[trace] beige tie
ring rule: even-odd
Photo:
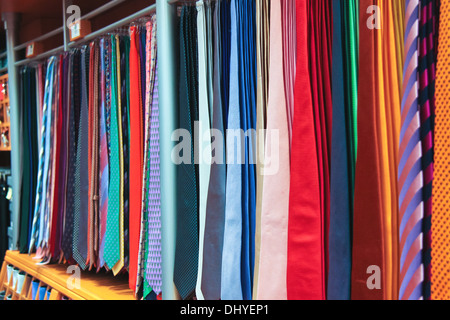
[[[267,107],[269,56],[269,0],[256,0],[256,10],[257,36],[256,40],[257,58],[257,142],[257,171],[256,175],[257,179],[257,194],[255,215],[256,219],[255,228],[255,255],[254,278],[253,287],[254,299],[257,299],[259,266],[261,231],[261,208],[262,202],[263,176],[260,171],[263,163],[264,157],[265,136],[262,130],[266,128],[266,111]]]

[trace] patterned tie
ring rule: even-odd
[[[196,281],[198,262],[198,190],[197,192],[198,180],[197,170],[194,161],[194,145],[191,143],[189,163],[182,163],[177,166],[178,185],[177,200],[177,230],[175,258],[174,282],[182,299],[190,298],[194,293]],[[198,120],[198,93],[197,69],[196,26],[196,8],[189,6],[183,6],[181,15],[180,28],[180,87],[179,102],[180,106],[179,128],[187,130],[192,136],[193,132],[194,122]]]
[[[435,168],[432,199],[433,199],[432,228],[433,239],[432,262],[432,276],[431,295],[433,300],[450,300],[450,283],[448,280],[448,275],[450,256],[450,241],[449,237],[450,221],[448,218],[449,208],[448,195],[450,191],[450,186],[448,182],[448,165],[450,157],[450,150],[448,143],[450,136],[450,116],[449,109],[450,93],[448,80],[450,72],[450,1],[442,1],[439,26],[439,42],[436,79],[435,142]]]
[[[117,62],[116,39],[113,34],[111,37],[111,76],[110,81],[111,85],[106,87],[110,89],[110,98],[111,104],[110,119],[111,117],[110,126],[110,177],[108,199],[108,210],[106,226],[104,256],[105,262],[109,269],[113,268],[120,258],[120,249],[119,245],[120,241],[120,225],[119,221],[120,217],[120,170],[119,147],[118,118],[117,87]]]
[[[423,218],[423,204],[422,200],[423,176],[421,165],[422,150],[420,140],[420,118],[418,102],[418,47],[419,25],[419,0],[410,0],[406,2],[405,25],[405,60],[403,78],[403,94],[401,114],[401,125],[398,174],[399,178],[399,217],[400,225],[399,229],[400,245],[400,282],[399,299],[406,300],[417,300],[423,298],[423,291],[424,269],[422,260],[423,238],[422,228]]]
[[[151,62],[153,62],[151,54],[152,52],[152,32],[153,22],[149,20],[146,24],[146,36],[145,49],[146,53],[145,66],[145,83],[144,112],[143,116],[144,124],[144,153],[142,177],[142,200],[141,213],[138,260],[137,277],[135,292],[137,293],[141,287],[143,278],[145,277],[144,273],[145,255],[147,251],[147,217],[147,196],[150,161],[149,160],[151,108],[152,90],[154,82],[154,78],[150,78],[154,73]],[[147,296],[145,288],[148,284],[146,280],[144,280],[144,291],[143,296]],[[149,292],[153,289],[149,288]]]
[[[90,55],[88,47],[84,46],[81,51],[81,101],[80,116],[79,131],[77,149],[75,181],[75,207],[74,212],[73,251],[73,257],[83,270],[86,268],[88,245],[88,220],[89,194],[88,153],[88,140],[89,113],[88,98],[89,94],[88,90],[89,62]]]
[[[150,145],[150,171],[149,188],[148,225],[147,256],[145,277],[149,287],[158,295],[161,291],[162,282],[161,263],[161,222],[160,199],[160,182],[159,159],[159,110],[157,65],[155,60],[155,66],[154,87],[152,97],[152,103],[150,129],[151,130]],[[154,59],[156,60],[156,55]]]
[[[44,180],[44,166],[46,154],[47,126],[48,110],[51,106],[49,106],[48,98],[51,94],[50,90],[49,90],[51,82],[53,81],[53,76],[55,60],[55,57],[51,57],[48,64],[45,82],[45,94],[42,114],[43,114],[42,118],[40,150],[39,155],[39,162],[37,178],[36,197],[34,214],[33,217],[32,229],[29,247],[29,252],[30,254],[37,244],[37,240],[39,236],[40,214],[41,208],[43,205],[43,200],[44,196],[43,192],[45,183]]]
[[[113,274],[116,275],[120,272],[125,265],[125,223],[125,204],[124,191],[125,187],[124,166],[124,139],[123,130],[127,130],[123,121],[122,105],[121,82],[122,76],[121,71],[120,37],[117,33],[115,36],[115,52],[116,64],[115,63],[116,74],[115,83],[111,89],[116,90],[117,116],[119,159],[119,163],[118,170],[120,174],[119,183],[119,241],[115,243],[119,250],[119,260],[112,268]]]
[[[77,129],[79,121],[78,114],[79,116],[79,89],[80,77],[79,66],[80,51],[75,48],[70,57],[69,74],[71,75],[70,82],[70,100],[68,113],[69,115],[69,128],[68,151],[68,166],[67,189],[67,203],[64,224],[64,230],[62,244],[62,249],[66,260],[71,261],[72,255],[73,225],[74,210],[75,200],[74,196],[75,190],[75,171],[76,153],[78,140]]]
[[[103,255],[104,249],[104,237],[106,226],[108,207],[109,174],[109,165],[108,148],[106,128],[106,94],[107,88],[106,69],[109,68],[109,52],[108,39],[100,39],[100,56],[102,57],[101,61],[100,76],[100,92],[101,96],[100,101],[100,144],[99,157],[100,161],[99,176],[99,181],[100,185],[99,190],[99,224],[100,228],[99,237],[99,251],[97,267],[100,268],[104,265],[104,259]]]
[[[420,116],[420,124],[422,147],[422,166],[424,178],[423,198],[424,206],[424,263],[425,267],[424,286],[424,299],[429,300],[431,297],[431,244],[432,240],[431,227],[432,199],[432,184],[434,167],[433,162],[433,143],[434,137],[433,130],[433,126],[435,107],[435,87],[436,65],[436,50],[435,46],[436,32],[436,20],[435,15],[437,0],[426,1],[421,1],[420,27],[419,34],[419,94]]]

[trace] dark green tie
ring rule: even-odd
[[[198,193],[197,194],[198,178],[196,168],[194,161],[194,152],[192,142],[191,145],[191,160],[189,164],[183,163],[177,166],[177,186],[178,190],[177,209],[177,233],[175,259],[174,282],[182,299],[190,298],[193,294],[195,289],[198,265]],[[198,111],[197,88],[198,84],[197,71],[196,24],[196,17],[197,13],[195,7],[185,5],[182,9],[180,25],[180,83],[179,87],[180,91],[179,98],[179,128],[187,130],[191,135],[193,131],[193,123],[198,117]]]

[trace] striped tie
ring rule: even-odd
[[[435,49],[436,27],[435,11],[436,7],[436,0],[422,0],[421,4],[420,25],[419,35],[420,39],[419,66],[419,99],[420,111],[422,151],[423,153],[422,164],[424,179],[423,199],[424,205],[424,262],[425,266],[424,299],[430,300],[431,256],[431,230],[432,194],[432,186],[434,166],[433,161],[433,127],[435,103],[435,73],[436,53]]]
[[[405,25],[405,55],[403,91],[403,96],[401,110],[401,125],[398,174],[399,182],[399,194],[400,226],[399,230],[400,244],[400,281],[399,300],[415,300],[423,298],[424,267],[422,260],[423,239],[422,226],[424,211],[422,199],[423,175],[421,167],[422,147],[420,139],[420,118],[418,102],[418,47],[419,25],[419,0],[408,0],[406,4]]]
[[[41,130],[41,139],[39,157],[39,162],[37,180],[37,188],[36,193],[35,208],[33,218],[31,237],[29,248],[29,254],[34,249],[39,235],[40,209],[42,204],[44,183],[43,181],[44,177],[43,174],[45,158],[46,133],[47,127],[46,128],[47,120],[47,111],[49,106],[48,102],[49,90],[49,84],[53,77],[53,70],[55,62],[55,58],[53,57],[49,59],[49,63],[47,69],[45,84],[45,93],[43,109],[42,113],[43,115]]]

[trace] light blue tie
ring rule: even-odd
[[[222,300],[242,300],[241,270],[242,206],[242,146],[240,138],[235,136],[229,132],[226,138],[227,142],[227,172],[226,193],[225,216],[224,238],[222,258],[221,289],[221,296]],[[236,0],[232,0],[230,6],[231,39],[230,60],[230,89],[228,121],[228,130],[234,130],[238,133],[241,127],[240,121],[239,80],[238,48],[237,35],[237,23]]]

